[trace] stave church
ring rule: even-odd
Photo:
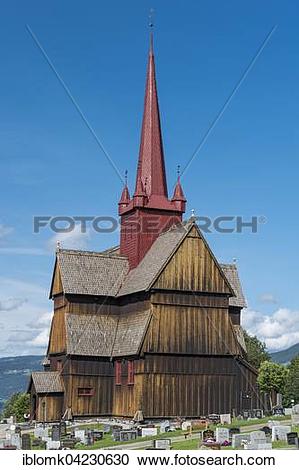
[[[167,187],[152,38],[151,33],[147,70],[141,137],[134,192],[130,193],[126,183],[117,204],[121,225],[119,245],[103,252],[80,251],[57,248],[54,270],[50,290],[54,311],[43,372],[32,372],[28,388],[31,398],[31,419],[44,422],[75,418],[103,416],[128,417],[141,416],[145,419],[205,416],[212,413],[239,413],[244,409],[263,408],[256,386],[257,371],[247,362],[246,348],[241,326],[241,312],[246,305],[236,265],[219,263],[196,223],[196,217],[183,221],[186,205],[186,199],[179,176],[173,194],[169,195]]]

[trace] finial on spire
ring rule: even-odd
[[[127,186],[128,180],[128,171],[126,168],[125,173],[125,186]]]
[[[151,7],[149,15],[149,19],[150,37],[150,53],[153,54],[153,31],[152,33],[154,26],[154,9],[152,8]]]
[[[56,246],[56,252],[58,252],[61,248],[61,242],[58,240],[57,239]]]
[[[180,178],[180,166],[178,163],[177,167],[177,171],[178,181]]]
[[[151,8],[149,14],[149,27],[152,29],[154,26],[154,10],[155,9]]]

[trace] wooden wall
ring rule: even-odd
[[[237,396],[236,386],[237,380],[233,357],[206,357],[184,356],[145,355],[145,370],[146,374],[144,386],[143,401],[143,409],[145,416],[158,418],[164,416],[173,417],[178,416],[197,417],[211,413],[228,413],[235,407]]]
[[[203,292],[209,292],[231,294],[231,290],[220,268],[208,247],[195,228],[193,228],[178,249],[160,275],[154,286],[155,288],[181,290]]]
[[[112,415],[113,391],[113,385],[114,373],[113,364],[108,360],[101,361],[96,359],[86,358],[68,358],[62,374],[65,387],[65,392],[64,409],[71,408],[73,416],[87,416]],[[94,396],[78,396],[78,389],[87,387],[93,388],[94,392]]]
[[[145,339],[143,347],[143,352],[186,354],[199,354],[216,355],[231,354],[235,355],[240,353],[240,348],[234,334],[230,318],[229,319],[228,309],[218,308],[208,308],[189,306],[182,306],[154,304],[152,308],[153,316],[147,333]]]
[[[34,387],[32,387],[31,392],[31,407],[30,414],[32,418],[39,422],[45,422],[58,421],[62,418],[63,402],[63,394],[41,394],[37,395],[35,391]]]
[[[133,417],[137,410],[143,410],[143,404],[144,392],[143,387],[144,381],[144,377],[143,373],[144,369],[144,360],[140,359],[134,361],[134,385],[127,385],[127,360],[122,361],[121,385],[116,385],[114,380],[114,388],[113,393],[114,397],[113,402],[113,416],[129,416]]]

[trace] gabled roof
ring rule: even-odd
[[[135,269],[131,270],[117,295],[120,296],[131,294],[135,292],[148,290],[156,278],[162,268],[166,263],[180,243],[187,234],[189,230],[190,226],[186,224],[175,227],[168,231],[163,233],[158,237],[137,267]]]
[[[58,266],[64,293],[69,294],[76,294],[112,296],[116,295],[128,271],[128,260],[124,257],[108,254],[84,251],[59,249],[57,253],[56,262],[53,279],[54,279],[56,268]],[[52,286],[51,288],[50,297],[52,296]]]
[[[131,294],[135,292],[148,290],[154,283],[158,276],[184,239],[194,227],[197,231],[206,247],[219,269],[230,294],[231,295],[235,295],[234,290],[221,266],[217,261],[205,239],[193,219],[183,224],[180,224],[163,233],[158,237],[137,267],[129,272],[118,294],[120,296]]]
[[[221,264],[222,269],[224,272],[233,289],[235,293],[235,296],[230,298],[229,303],[230,306],[240,307],[242,308],[247,307],[246,301],[243,293],[241,283],[238,274],[237,266],[234,264]]]
[[[170,259],[190,230],[194,227],[199,231],[194,221],[190,220],[184,224],[176,226],[163,233],[158,237],[137,267],[130,271],[127,259],[119,255],[117,246],[100,253],[84,251],[60,249],[57,253],[56,266],[53,277],[58,268],[61,277],[64,293],[71,294],[118,297],[148,290],[153,284],[157,277]],[[230,305],[243,308],[246,304],[238,274],[236,264],[220,264],[219,268],[231,289]],[[215,260],[202,234],[200,235]],[[52,287],[50,295],[52,297]]]
[[[85,356],[95,356],[114,357],[138,354],[150,319],[150,310],[141,312],[116,315],[68,314],[66,316],[66,326],[67,354]]]
[[[32,381],[37,394],[38,393],[63,393],[64,391],[62,380],[59,372],[55,371],[47,371],[43,372],[32,372],[29,387],[29,389]]]

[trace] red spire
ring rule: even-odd
[[[119,206],[119,210],[121,210],[125,208],[129,205],[130,201],[130,196],[127,184],[127,169],[125,172],[125,184],[122,192],[121,197],[118,204]]]
[[[176,206],[177,208],[183,212],[185,212],[186,203],[186,199],[181,185],[180,178],[180,165],[178,165],[177,174],[178,174],[177,181],[172,199],[172,201]]]
[[[121,197],[119,201],[119,204],[128,205],[130,201],[130,196],[129,191],[127,185],[125,185],[122,192]]]
[[[150,36],[150,45],[148,61],[145,95],[143,120],[142,124],[141,139],[138,164],[137,171],[136,188],[139,178],[146,187],[147,196],[155,195],[168,197],[163,148],[161,129],[155,72],[155,67],[153,49],[153,36],[151,31]]]

